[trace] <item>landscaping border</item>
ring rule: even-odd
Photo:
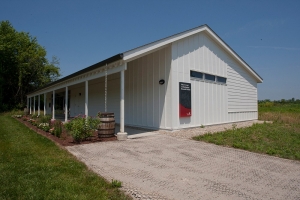
[[[68,146],[72,146],[76,145],[92,143],[99,142],[116,141],[117,139],[117,137],[116,136],[108,138],[98,138],[97,131],[95,131],[94,135],[88,139],[80,142],[80,143],[74,141],[72,137],[64,131],[59,139],[58,137],[57,137],[48,132],[46,132],[38,128],[27,121],[23,121],[23,119],[21,118],[17,118],[13,117],[17,120],[22,123],[30,129],[43,136],[49,139],[59,146],[63,147]]]

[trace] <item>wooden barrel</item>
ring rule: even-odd
[[[99,117],[101,122],[99,126],[98,124],[98,137],[101,138],[114,137],[115,131],[115,122],[114,113],[101,113]]]
[[[25,116],[29,115],[29,109],[25,108],[24,109],[24,114]]]

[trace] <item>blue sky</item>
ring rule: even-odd
[[[114,55],[150,42],[202,25],[207,24],[232,48],[264,79],[263,83],[258,85],[258,98],[275,100],[295,98],[300,100],[300,0],[267,1],[261,0],[218,1],[174,0],[152,0],[147,1],[139,0],[105,1],[97,0],[93,1],[65,0],[38,1],[28,0],[1,0],[0,7],[0,21],[9,20],[16,30],[28,32],[33,36],[37,37],[39,43],[46,48],[49,60],[53,56],[57,56],[60,60],[60,66],[63,77]]]

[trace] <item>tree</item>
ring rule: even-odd
[[[60,76],[59,60],[55,57],[53,57],[51,62],[48,61],[46,57],[46,52],[45,48],[38,44],[37,39],[24,32],[17,32],[10,23],[9,21],[1,21],[0,26],[0,111],[18,106],[21,107],[25,106],[26,94],[31,91],[57,80]]]

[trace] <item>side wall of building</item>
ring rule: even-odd
[[[257,118],[257,92],[255,79],[241,66],[220,46],[210,37],[204,32],[202,32],[177,41],[172,44],[172,62],[171,66],[172,88],[172,127],[174,129],[231,122],[255,119]],[[179,118],[179,82],[184,82],[191,83],[192,93],[192,116]],[[197,71],[227,78],[227,84],[220,84],[202,80],[192,79],[190,76],[190,70]]]

